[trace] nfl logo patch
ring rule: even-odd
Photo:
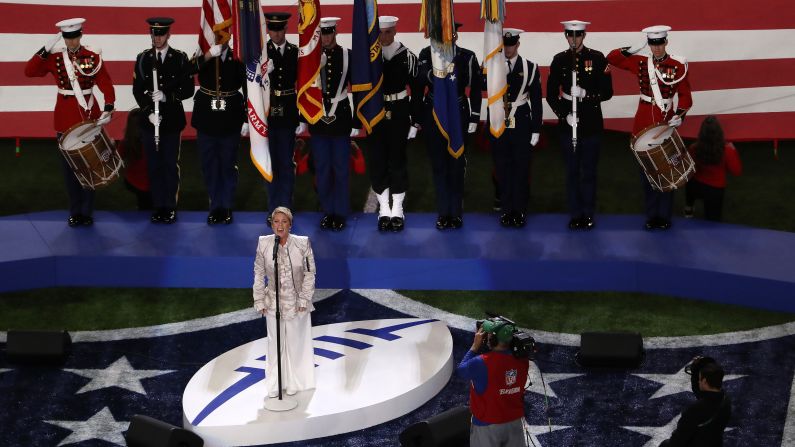
[[[510,386],[515,384],[517,379],[517,370],[515,369],[511,369],[506,372],[505,376],[505,380],[506,386]]]

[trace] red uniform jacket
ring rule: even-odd
[[[115,93],[111,78],[105,68],[100,55],[82,46],[75,54],[70,54],[76,76],[82,89],[87,90],[92,89],[95,84],[104,95],[105,105],[113,105],[115,101]],[[40,52],[34,55],[27,63],[25,69],[25,75],[29,77],[44,77],[50,72],[55,79],[55,83],[59,90],[72,92],[72,85],[68,77],[63,60],[62,49],[58,49],[49,54]],[[54,113],[54,127],[56,132],[64,132],[74,125],[85,120],[98,118],[100,114],[99,107],[96,100],[88,113],[82,108],[73,94],[65,94],[58,92]],[[86,103],[88,104],[92,94],[85,94]],[[97,71],[92,76],[86,75]]]
[[[524,388],[528,376],[529,364],[527,360],[521,360],[514,357],[509,353],[492,351],[481,355],[487,370],[488,384],[484,393],[479,394],[474,390],[474,385],[470,385],[470,407],[472,414],[477,420],[491,424],[499,424],[508,422],[524,417],[524,411],[523,399],[524,395]]]
[[[654,61],[662,99],[672,99],[678,93],[678,104],[676,112],[670,107],[665,115],[658,106],[643,98],[654,98],[650,83],[647,65],[648,56],[642,55],[629,55],[622,49],[615,49],[608,54],[607,59],[610,64],[620,69],[629,71],[638,77],[641,97],[634,120],[632,134],[636,135],[645,128],[656,123],[667,122],[675,112],[683,116],[692,106],[691,90],[687,73],[686,64],[677,60],[675,56],[667,55],[660,61]]]

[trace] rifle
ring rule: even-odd
[[[160,129],[159,128],[160,118],[159,101],[153,101],[154,107],[154,111],[155,119],[156,123],[154,123],[154,139],[156,150],[159,150]],[[153,93],[159,90],[158,81],[158,69],[159,61],[157,57],[157,49],[153,47],[153,52],[154,60],[152,73],[153,85]]]

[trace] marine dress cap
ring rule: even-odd
[[[559,22],[564,26],[564,31],[585,31],[587,26],[592,22],[588,22],[577,20],[570,20],[568,21]]]
[[[342,19],[338,17],[324,17],[320,19],[320,26],[322,34],[331,34],[336,32],[336,28],[337,22]]]
[[[649,27],[643,29],[642,32],[647,34],[648,43],[651,45],[657,45],[662,44],[666,42],[667,34],[671,29],[671,26],[661,25],[657,25]]]
[[[77,37],[82,35],[82,25],[85,21],[85,18],[72,18],[70,19],[62,20],[55,24],[55,25],[61,29],[62,35],[65,38],[72,38]]]

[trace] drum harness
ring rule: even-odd
[[[653,99],[642,94],[641,95],[641,99],[648,102],[652,102],[660,109],[664,117],[669,112],[674,100],[670,98],[663,99],[658,81],[658,80],[666,85],[671,86],[680,82],[684,79],[688,71],[688,65],[686,59],[684,63],[685,69],[684,74],[678,79],[673,80],[669,82],[664,80],[662,74],[655,66],[653,60],[653,56],[647,58],[647,68],[650,85],[653,95]],[[679,61],[682,58],[671,56],[668,56]]]
[[[59,89],[59,93],[66,95],[74,95],[79,104],[84,111],[89,113],[94,104],[94,96],[92,93],[92,89],[83,90],[75,73],[75,68],[68,53],[68,49],[64,48],[62,51],[62,55],[65,70],[72,86],[72,91],[63,90]],[[102,66],[102,60],[101,57],[98,66],[90,73],[84,73],[80,67],[76,69],[82,74],[89,77],[94,75],[99,71]],[[88,102],[87,102],[83,94],[89,94],[91,96]]]

